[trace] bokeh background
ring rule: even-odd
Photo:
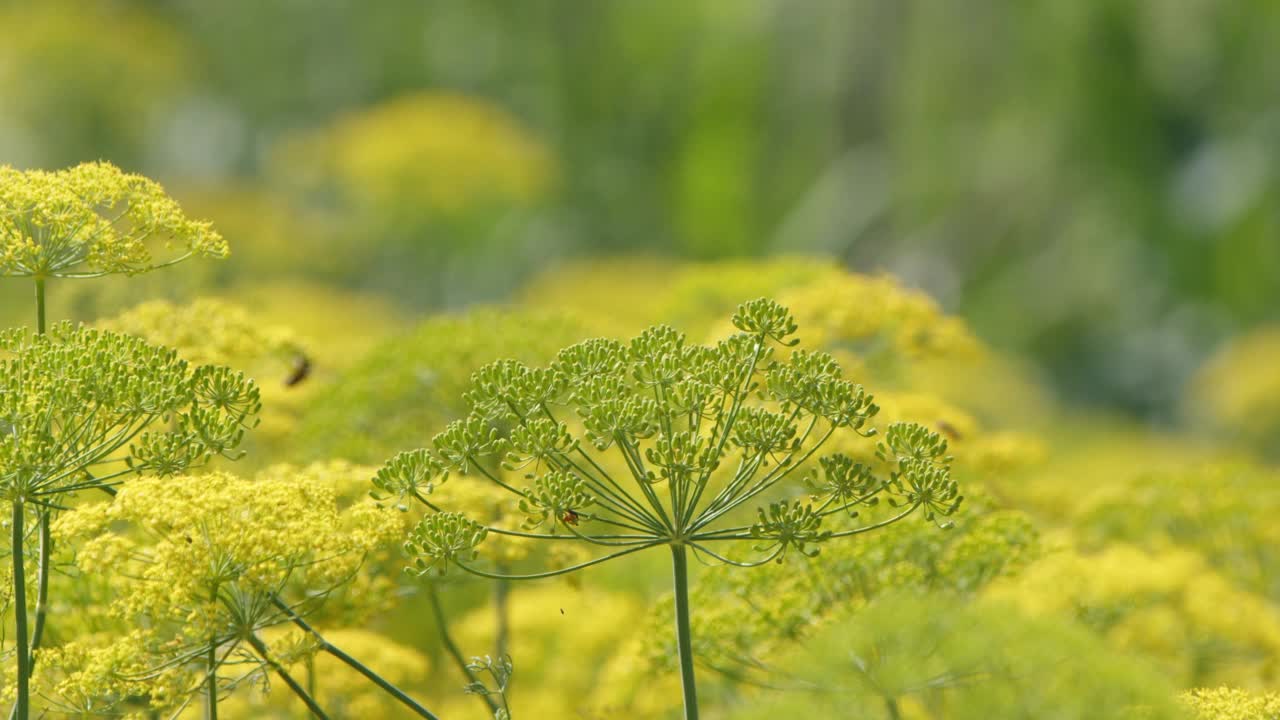
[[[862,678],[853,694],[887,718],[1100,717],[1138,703],[1160,718],[1176,693],[1203,686],[1280,688],[1280,473],[1280,3],[1243,0],[804,0],[0,0],[0,164],[53,169],[100,158],[160,180],[193,216],[214,221],[234,255],[132,278],[50,283],[51,315],[137,331],[200,360],[239,364],[262,374],[266,409],[242,469],[333,459],[306,471],[360,498],[375,467],[467,411],[461,397],[471,370],[501,355],[541,362],[586,334],[625,334],[662,320],[701,338],[720,329],[736,303],[766,293],[790,303],[814,339],[884,389],[885,416],[922,421],[951,436],[972,512],[946,540],[913,525],[878,543],[824,556],[807,586],[778,591],[777,621],[832,629],[814,642],[785,647],[739,599],[784,587],[769,574],[738,582],[702,571],[707,662],[748,647],[806,677]],[[672,717],[676,694],[661,645],[663,565],[641,561],[592,575],[571,595],[547,585],[514,594],[507,608],[480,582],[447,587],[446,609],[467,652],[488,652],[494,604],[508,618],[527,717]],[[397,596],[347,642],[386,648],[390,636],[424,654],[402,662],[405,681],[435,700],[460,685],[434,634],[429,604],[402,579]],[[706,669],[708,702],[734,709],[713,717],[828,716],[848,704],[741,705],[746,679]],[[0,327],[30,323],[30,283],[0,281]],[[967,669],[980,659],[1009,667],[1006,684],[971,684]],[[301,353],[309,359],[310,379],[282,388]],[[844,668],[851,646],[876,663]]]
[[[369,290],[409,312],[507,297],[529,274],[569,259],[622,253],[700,259],[804,253],[830,256],[860,271],[890,271],[968,319],[988,343],[1033,357],[1070,402],[1099,403],[1167,422],[1190,374],[1228,338],[1280,315],[1280,84],[1280,8],[1265,2],[1094,0],[1087,2],[974,2],[664,0],[384,1],[9,1],[0,6],[0,163],[51,169],[98,157],[155,177],[224,230],[239,257],[198,290],[294,280]]]

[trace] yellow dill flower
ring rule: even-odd
[[[924,293],[906,288],[888,275],[870,276],[847,273],[801,286],[780,296],[780,302],[793,309],[797,322],[805,327],[808,342],[830,348],[846,347],[872,357],[890,354],[909,360],[938,356],[964,357],[973,355],[980,347],[962,320],[943,313],[936,303]]]
[[[391,100],[381,105],[342,116],[331,126],[291,140],[278,153],[277,162],[292,175],[302,174],[320,185],[331,184],[359,207],[376,213],[413,214],[428,211],[451,214],[497,202],[527,204],[544,195],[554,174],[551,156],[510,114],[479,99],[444,93],[421,92]]]
[[[122,573],[135,579],[116,603],[121,611],[145,613],[158,618],[204,615],[209,594],[228,584],[253,593],[272,592],[300,579],[317,589],[340,585],[355,571],[368,548],[366,539],[343,530],[332,490],[298,479],[255,482],[220,472],[206,475],[139,479],[122,488],[111,502],[88,505],[62,516],[54,527],[60,536],[93,530],[95,521],[104,532],[83,542],[78,564],[87,572]],[[207,626],[187,630],[202,638],[221,628]],[[130,526],[146,531],[145,537],[126,531]],[[226,620],[218,617],[206,619],[210,624]]]
[[[226,365],[256,377],[269,377],[275,381],[261,384],[264,410],[259,416],[260,422],[246,444],[251,456],[263,455],[252,450],[263,446],[274,447],[288,440],[295,429],[303,400],[310,385],[303,384],[315,363],[305,342],[291,329],[262,322],[241,305],[214,298],[200,298],[190,303],[179,305],[163,300],[145,302],[119,315],[96,323],[96,327],[141,337],[154,344],[170,348],[189,363]]]
[[[613,334],[631,333],[650,323],[672,323],[694,336],[722,337],[734,331],[722,318],[739,303],[759,296],[777,296],[782,304],[791,308],[807,345],[835,353],[842,351],[879,367],[936,358],[973,360],[980,356],[982,347],[960,318],[945,314],[927,294],[907,288],[890,276],[851,273],[826,260],[797,257],[762,260],[739,260],[675,264],[644,258],[586,261],[557,268],[534,279],[523,292],[523,301],[570,311],[593,323],[596,330]],[[842,365],[850,358],[842,354]]]
[[[1183,703],[1194,711],[1197,720],[1273,720],[1280,717],[1280,692],[1253,693],[1240,689],[1221,687],[1196,689],[1185,693],[1180,697]]]
[[[260,631],[289,621],[279,602],[291,605],[297,614],[313,614],[329,594],[353,582],[366,556],[394,534],[385,528],[387,516],[363,502],[360,512],[339,511],[333,489],[299,476],[247,481],[221,472],[206,475],[140,479],[124,487],[111,501],[85,505],[64,514],[53,526],[57,542],[78,544],[76,563],[87,575],[106,577],[112,586],[111,611],[123,621],[149,630],[140,649],[136,637],[121,638],[119,642],[135,644],[129,655],[136,666],[157,670],[170,668],[204,673],[203,661],[210,648],[221,658],[219,681],[228,692],[272,660],[253,648]],[[186,693],[198,691],[200,682],[187,686]]]
[[[111,273],[136,274],[174,263],[192,256],[224,257],[229,253],[226,243],[208,222],[190,220],[157,183],[139,175],[127,174],[109,163],[95,162],[59,171],[23,171],[0,165],[0,275],[36,277],[94,277]],[[170,257],[157,259],[153,253],[156,242],[170,249]]]
[[[1259,329],[1235,339],[1229,343],[1200,370],[1192,381],[1184,413],[1194,421],[1207,425],[1234,439],[1242,438],[1262,450],[1273,454],[1280,451],[1280,376],[1276,369],[1280,364],[1280,326]]]
[[[47,704],[47,710],[78,717],[118,716],[133,710],[140,715],[145,707],[166,707],[183,694],[182,688],[194,681],[190,674],[181,669],[169,669],[154,673],[148,665],[149,651],[156,639],[147,630],[135,629],[123,635],[104,633],[83,634],[60,646],[41,650],[35,682]]]
[[[304,352],[301,341],[292,330],[278,326],[267,325],[255,319],[245,307],[215,298],[200,298],[181,306],[163,299],[146,302],[117,316],[95,323],[100,328],[142,337],[152,344],[168,347],[193,364],[216,364],[242,368],[264,357],[290,358]]]
[[[705,335],[741,302],[760,296],[772,296],[815,279],[842,272],[832,263],[818,259],[798,258],[682,263],[648,257],[626,257],[584,260],[564,264],[535,276],[521,292],[521,302],[581,316],[594,332],[610,336],[622,336],[636,333],[655,323],[673,323],[694,337]]]
[[[1149,551],[1115,542],[1095,554],[1069,549],[1048,554],[1015,577],[998,581],[985,590],[987,596],[1012,602],[1026,612],[1072,617],[1090,626],[1119,648],[1142,653],[1163,667],[1166,672],[1188,684],[1241,683],[1245,684],[1274,683],[1280,659],[1280,609],[1260,596],[1240,589],[1208,565],[1200,554],[1184,549]]]
[[[1121,540],[1156,549],[1174,544],[1195,548],[1212,561],[1216,569],[1242,586],[1267,597],[1280,598],[1280,526],[1273,521],[1280,508],[1280,498],[1275,491],[1280,475],[1275,469],[1251,463],[1216,460],[1208,462],[1186,462],[1174,469],[1135,470],[1083,495],[1072,509],[1071,525],[1083,541],[1095,545]]]

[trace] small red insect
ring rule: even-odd
[[[561,518],[562,522],[569,525],[577,525],[580,520],[580,515],[575,511],[571,509],[566,509]]]

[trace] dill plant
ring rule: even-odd
[[[946,440],[923,426],[898,422],[888,427],[876,448],[877,463],[861,463],[843,453],[817,454],[837,433],[871,438],[878,408],[863,387],[843,378],[839,365],[828,354],[795,349],[797,327],[788,310],[772,300],[762,299],[742,304],[731,320],[739,332],[713,345],[695,345],[669,326],[655,326],[627,343],[604,339],[588,340],[562,350],[547,368],[500,360],[477,371],[467,397],[472,412],[434,437],[432,450],[411,451],[394,457],[374,478],[376,497],[401,503],[418,501],[429,510],[404,543],[419,575],[444,573],[451,565],[479,576],[502,580],[535,579],[566,574],[652,548],[667,546],[671,557],[675,603],[675,627],[686,718],[699,717],[690,621],[688,562],[690,555],[743,568],[782,560],[791,552],[813,557],[825,543],[874,531],[917,513],[941,527],[962,501],[951,475]],[[520,575],[486,569],[475,563],[480,546],[491,536],[588,545],[604,554],[560,569]],[[434,503],[431,493],[451,473],[481,477],[514,495],[527,519],[520,530],[482,522]],[[896,511],[879,521],[857,524],[858,511],[884,498]],[[528,484],[522,487],[504,479],[497,468],[523,473]],[[806,488],[811,500],[795,497]]]
[[[0,165],[0,277],[31,278],[35,287],[36,329],[0,331],[0,491],[12,507],[12,589],[17,667],[12,717],[25,720],[32,714],[32,673],[37,658],[47,656],[57,682],[43,694],[56,711],[80,715],[116,714],[147,698],[148,711],[176,706],[178,713],[192,700],[192,677],[206,689],[206,718],[216,718],[218,694],[238,681],[220,679],[218,670],[236,657],[252,663],[243,679],[271,669],[321,718],[327,716],[256,634],[270,624],[291,623],[304,632],[310,646],[336,659],[422,718],[436,717],[389,682],[325,639],[305,619],[333,590],[350,582],[386,524],[368,502],[337,515],[324,489],[313,487],[305,475],[254,483],[223,474],[195,476],[189,473],[215,457],[240,458],[239,446],[261,410],[257,385],[226,366],[192,365],[173,351],[120,332],[46,322],[45,300],[48,281],[139,274],[198,257],[225,258],[228,246],[208,222],[190,220],[158,184],[105,163],[87,163],[63,171],[21,171]],[[88,490],[106,491],[114,501],[79,507],[61,518],[61,536],[84,541],[77,562],[131,588],[112,593],[107,615],[133,619],[133,630],[104,644],[102,629],[36,655],[45,631],[54,543],[53,514],[69,509],[72,498]],[[35,622],[28,628],[26,515],[34,510],[40,520]],[[203,349],[217,355],[245,349],[206,342]],[[292,588],[304,597],[291,604],[283,597]],[[100,619],[99,608],[81,607],[85,615]],[[116,532],[119,524],[132,524],[134,533]],[[122,492],[116,486],[138,475]],[[190,665],[208,660],[200,671]]]
[[[58,325],[46,336],[46,284],[53,279],[78,279],[145,272],[198,256],[226,257],[227,245],[208,223],[189,219],[158,184],[105,163],[87,163],[63,171],[23,171],[0,165],[0,277],[31,278],[35,287],[36,333],[5,331],[0,341],[0,485],[12,507],[13,597],[17,662],[17,690],[13,716],[25,720],[30,710],[29,679],[45,624],[52,541],[49,528],[51,516],[67,494],[92,488],[109,488],[125,475],[143,472],[171,475],[216,455],[232,454],[258,409],[257,391],[252,382],[225,368],[188,366],[171,352],[123,335]],[[40,542],[35,621],[29,632],[24,549],[27,508],[37,511]],[[162,258],[155,255],[157,244],[168,248]]]

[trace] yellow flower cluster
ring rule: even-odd
[[[598,322],[592,328],[607,334],[627,334],[656,322],[671,323],[693,336],[708,333],[721,337],[733,331],[722,319],[739,303],[761,296],[774,296],[793,312],[807,346],[834,352],[845,351],[870,363],[891,363],[936,358],[976,358],[982,347],[961,319],[944,313],[927,294],[907,288],[890,276],[849,273],[831,262],[802,258],[739,260],[680,264],[634,259],[591,261],[563,266],[534,279],[522,294],[526,302],[572,312]],[[841,356],[842,365],[851,358]]]
[[[42,696],[48,700],[52,710],[74,717],[121,716],[140,719],[146,716],[143,711],[147,705],[165,707],[184,694],[184,688],[194,681],[184,669],[176,668],[154,671],[148,664],[153,639],[148,631],[137,629],[122,635],[99,633],[83,635],[59,647],[42,650],[36,678]]]
[[[228,246],[208,222],[190,220],[157,183],[139,175],[127,174],[109,163],[96,162],[60,171],[23,171],[0,165],[0,275],[37,277],[90,277],[109,273],[137,274],[193,256],[226,257]],[[176,255],[157,261],[150,245],[160,241]]]
[[[62,541],[80,542],[76,565],[86,572],[107,575],[115,586],[114,613],[123,618],[147,617],[158,626],[169,620],[176,627],[175,634],[191,642],[207,642],[210,637],[241,637],[276,612],[259,600],[279,594],[313,598],[350,582],[368,552],[391,541],[400,529],[383,514],[362,503],[360,512],[338,512],[333,490],[299,477],[252,481],[221,473],[161,479],[145,478],[131,481],[112,501],[81,506],[59,518],[53,531]]]
[[[1272,692],[1255,694],[1242,690],[1222,687],[1224,688],[1198,689],[1183,694],[1181,700],[1195,712],[1197,720],[1274,720],[1280,717],[1280,693]]]
[[[260,386],[265,403],[258,427],[247,439],[247,446],[255,459],[260,453],[256,451],[264,445],[273,448],[290,439],[295,429],[303,395],[314,383],[298,386],[289,382],[291,378],[305,378],[301,372],[309,375],[316,361],[311,357],[310,344],[305,342],[290,328],[269,324],[257,319],[243,306],[215,298],[201,298],[185,305],[162,300],[145,302],[119,315],[97,322],[96,327],[141,337],[151,343],[176,350],[180,357],[194,364],[212,364],[230,366],[251,376],[271,378]]]
[[[331,126],[288,141],[276,159],[292,175],[310,176],[313,184],[332,184],[356,203],[375,213],[415,213],[426,209],[449,214],[494,202],[523,204],[533,202],[545,192],[553,179],[552,157],[513,117],[481,100],[458,95],[426,92],[405,96],[341,118]]]
[[[181,306],[165,300],[146,302],[112,318],[96,323],[99,328],[142,337],[152,344],[161,345],[174,350],[190,363],[224,365],[241,369],[261,358],[272,356],[290,359],[303,351],[301,341],[291,329],[268,325],[256,320],[244,306],[214,298],[201,298]]]
[[[671,323],[694,338],[708,333],[743,301],[763,296],[772,296],[816,278],[837,275],[842,272],[833,263],[804,258],[683,263],[647,258],[594,259],[565,264],[534,277],[521,292],[522,303],[574,314],[590,321],[592,332],[609,336],[629,336],[657,323]]]
[[[1280,452],[1280,378],[1280,328],[1274,326],[1260,329],[1235,339],[1199,371],[1193,381],[1185,412],[1192,420],[1204,423],[1236,438],[1243,438],[1273,455]]]
[[[849,348],[872,360],[884,355],[909,360],[933,357],[972,356],[980,347],[962,320],[945,314],[927,294],[904,287],[900,282],[888,275],[871,276],[847,273],[806,284],[780,296],[779,301],[792,310],[798,323],[805,329],[807,342],[830,349]]]
[[[1121,543],[1112,543],[1099,553],[1087,554],[1068,549],[1051,553],[1014,578],[998,581],[986,591],[989,597],[1010,601],[1027,612],[1073,617],[1094,628],[1119,648],[1143,653],[1160,664],[1171,677],[1180,678],[1185,684],[1209,684],[1230,679],[1247,679],[1255,683],[1275,683],[1280,659],[1280,612],[1264,598],[1237,588],[1193,552],[1177,548],[1154,553]]]

